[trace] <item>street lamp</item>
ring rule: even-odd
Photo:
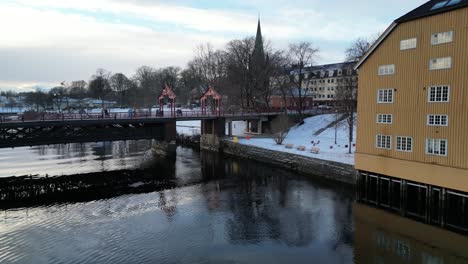
[[[53,93],[54,100],[56,101],[57,109],[59,113],[60,111],[60,107],[59,102],[57,96],[59,95],[57,93]]]
[[[338,118],[338,110],[335,110],[335,146],[337,143],[337,134]]]

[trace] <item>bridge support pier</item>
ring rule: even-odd
[[[168,122],[164,124],[164,140],[167,142],[175,141],[176,139],[177,132],[176,131],[176,121],[172,121],[174,122]]]
[[[229,121],[227,122],[228,126],[228,136],[231,137],[232,137],[233,133],[232,134],[233,128],[233,122],[231,121]]]
[[[200,145],[201,149],[209,150],[214,151],[220,151],[220,138],[225,136],[225,122],[226,122],[225,118],[216,118],[218,119],[206,120],[202,120],[201,125],[201,134]]]
[[[246,132],[248,133],[263,134],[265,131],[263,126],[263,122],[269,122],[267,121],[269,120],[260,118],[261,119],[255,120],[247,120]]]
[[[154,140],[152,146],[153,153],[154,155],[159,157],[175,159],[176,157],[176,152],[177,146],[175,141],[176,139],[176,122],[174,121],[172,122],[168,122],[164,124],[164,135],[163,140],[160,141]]]

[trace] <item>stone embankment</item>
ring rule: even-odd
[[[289,153],[270,150],[248,145],[238,144],[226,139],[219,140],[219,150],[224,153],[258,161],[270,164],[290,170],[317,176],[323,178],[353,185],[355,185],[357,180],[357,173],[352,165],[345,164],[336,162],[317,159]],[[214,150],[215,146],[204,147],[204,149]]]

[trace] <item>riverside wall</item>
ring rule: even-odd
[[[224,139],[220,139],[219,141],[215,141],[216,146],[205,146],[204,149],[215,150],[217,149],[226,154],[237,156],[248,159],[256,160],[261,162],[274,165],[286,169],[319,177],[352,185],[357,185],[357,173],[354,166],[337,162],[322,160],[295,154],[270,150],[253,146],[240,144]]]

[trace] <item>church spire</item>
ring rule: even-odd
[[[263,39],[262,37],[261,28],[260,18],[258,18],[258,23],[256,36],[255,41],[255,45],[254,52],[255,52],[257,56],[262,56],[263,58],[264,54]]]
[[[262,68],[265,63],[265,54],[263,40],[263,39],[261,31],[260,17],[258,20],[257,32],[255,40],[255,44],[253,54],[253,58],[255,66],[258,67]]]

